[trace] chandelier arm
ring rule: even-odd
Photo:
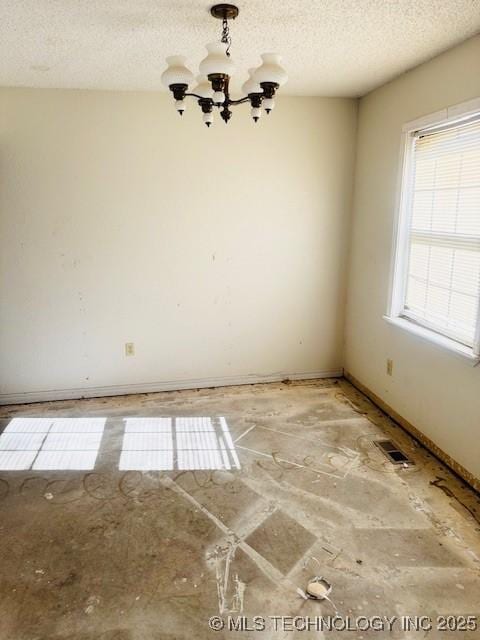
[[[210,98],[204,98],[204,97],[194,93],[185,93],[185,97],[194,97],[198,99],[202,99],[211,100]],[[212,102],[212,104],[215,104],[213,101]]]
[[[244,103],[251,99],[247,96],[236,100],[228,99],[226,102],[227,106],[233,106]],[[184,94],[184,97],[193,97],[199,99],[207,100],[211,100],[211,98],[205,98],[197,94],[188,92]],[[222,107],[226,103],[214,103],[212,99],[212,106]]]
[[[244,97],[240,99],[234,100],[229,99],[228,104],[230,106],[235,106],[243,103],[249,101],[249,97],[247,96]]]
[[[239,99],[234,100],[229,98],[223,103],[216,103],[210,98],[205,98],[197,94],[188,92],[184,94],[184,97],[193,97],[199,99],[207,100],[211,100],[213,106],[221,107],[226,105],[227,106],[235,106],[250,101],[250,96],[245,96]],[[258,94],[261,95],[263,98],[263,94]]]

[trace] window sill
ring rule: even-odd
[[[404,318],[398,317],[383,316],[384,320],[390,324],[440,347],[459,357],[463,358],[469,362],[474,366],[480,362],[480,357],[474,354],[470,348],[455,341],[447,337],[436,333],[424,327],[422,327]]]

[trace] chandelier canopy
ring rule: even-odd
[[[189,93],[189,89],[194,83],[194,76],[186,66],[186,57],[179,55],[171,56],[166,59],[168,66],[161,78],[164,85],[170,89],[175,100],[175,107],[181,116],[186,108],[186,97],[195,97],[203,113],[203,121],[208,127],[212,124],[214,108],[218,109],[224,122],[228,123],[232,114],[230,107],[249,102],[251,106],[251,116],[256,123],[262,114],[262,107],[268,115],[275,106],[274,97],[277,89],[287,81],[287,74],[280,65],[281,57],[274,53],[265,53],[261,55],[262,63],[259,67],[248,70],[249,77],[242,87],[244,96],[236,100],[230,98],[229,87],[230,79],[235,71],[235,65],[230,55],[231,39],[229,32],[228,20],[237,18],[240,9],[230,4],[216,4],[211,9],[212,16],[223,21],[221,40],[206,44],[208,55],[200,62],[196,85]]]

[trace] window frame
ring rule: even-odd
[[[470,347],[434,328],[426,322],[404,314],[409,252],[410,222],[413,211],[412,203],[414,174],[413,169],[415,132],[434,129],[442,125],[453,125],[458,122],[480,115],[480,97],[449,107],[406,123],[402,128],[399,166],[391,258],[388,303],[388,307],[384,319],[391,324],[467,359],[477,365],[480,361],[479,343],[480,339],[480,305],[478,309],[474,346]]]

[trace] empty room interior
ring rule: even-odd
[[[480,3],[476,0],[240,0],[234,5],[198,0],[2,0],[0,18],[0,640],[181,640],[216,638],[480,639]]]

